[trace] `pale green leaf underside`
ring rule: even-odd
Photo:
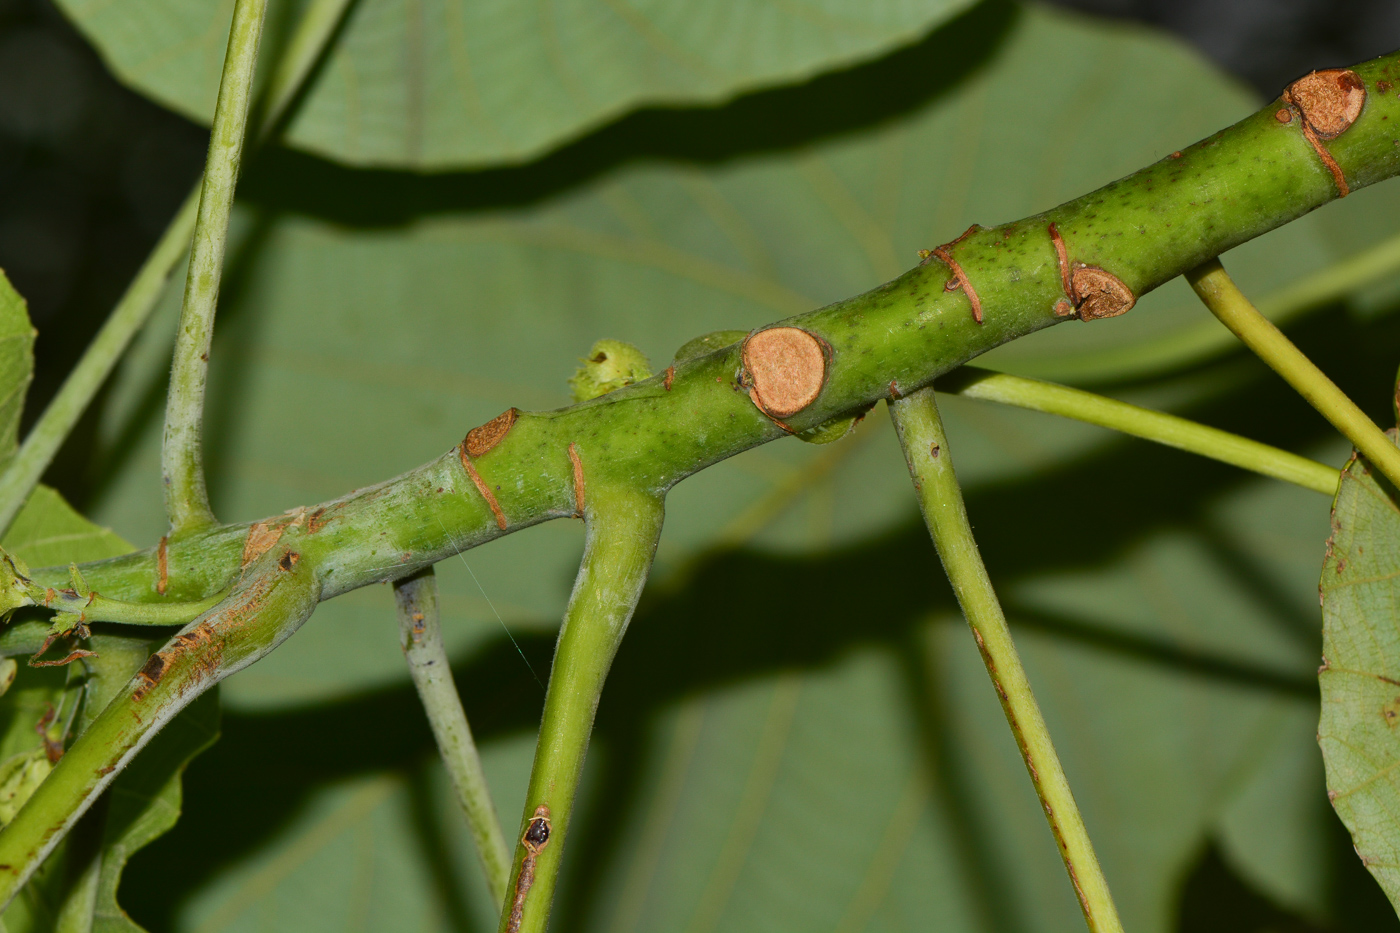
[[[275,189],[240,221],[249,247],[214,350],[210,442],[214,506],[224,520],[253,519],[374,482],[439,454],[501,409],[561,406],[578,359],[601,336],[634,342],[660,367],[683,342],[709,330],[752,327],[874,286],[975,222],[992,224],[1042,210],[1175,150],[1248,112],[1253,103],[1176,44],[1031,8],[973,78],[896,118],[840,139],[710,165],[625,166],[525,209],[474,211],[446,186],[431,218],[364,228],[279,209]],[[605,696],[579,823],[622,832],[610,850],[580,828],[561,898],[561,928],[618,931],[1075,929],[1082,921],[984,672],[941,584],[885,414],[878,411],[841,444],[774,443],[691,478],[672,491],[657,569],[661,582],[737,528],[757,529],[754,575],[721,567],[634,621]],[[1104,433],[1056,419],[950,399],[945,407],[957,465],[1040,698],[1130,930],[1170,930],[1179,880],[1212,833],[1240,872],[1289,905],[1321,910],[1326,817],[1309,686],[1317,655],[1317,609],[1311,581],[1326,530],[1326,503],[1314,494],[1260,482],[1191,497],[1191,479],[1163,468],[1153,495],[1178,505],[1124,532],[1121,516],[1152,503],[1104,498],[1087,480],[1104,467]],[[397,777],[317,769],[340,728],[366,756],[381,748],[355,718],[407,688],[387,589],[374,587],[325,604],[294,640],[226,685],[226,733],[273,742],[323,721],[287,773],[321,775],[268,782],[259,762],[217,757],[188,804],[196,822],[258,818],[224,813],[220,799],[296,793],[297,806],[230,859],[205,865],[176,918],[178,930],[453,929],[491,921],[452,798]],[[488,723],[516,703],[535,711],[541,693],[497,622],[547,654],[582,547],[577,523],[551,522],[439,567],[449,649],[481,678],[507,677],[510,700],[477,696]],[[97,514],[136,541],[156,541],[160,527],[159,418],[152,418],[101,498]],[[1133,345],[1207,316],[1163,290],[1119,320],[1061,326],[1027,341],[1035,351]],[[1333,257],[1311,218],[1231,255],[1230,268],[1248,288],[1321,266]],[[115,387],[108,412],[109,439],[138,417],[147,387],[165,375],[175,295]],[[530,756],[529,715],[507,727],[482,725],[500,813],[518,813]],[[1044,502],[1074,502],[1060,518],[1010,513],[980,491],[1041,471]],[[765,521],[745,514],[809,470],[804,494]],[[377,193],[338,173],[336,196],[358,204]],[[453,858],[444,864],[419,814],[426,805]],[[589,796],[624,779],[607,764],[641,778],[619,798]],[[1223,553],[1256,569],[1269,588],[1231,572]],[[179,836],[161,858],[205,845],[205,835]],[[953,30],[929,43],[930,53],[968,39]],[[929,669],[918,672],[919,638],[933,643]]]
[[[710,103],[758,86],[789,82],[876,55],[913,39],[970,3],[965,0],[543,0],[359,0],[316,81],[287,128],[286,139],[294,146],[350,163],[440,169],[516,161],[541,152],[637,105]],[[97,47],[119,78],[167,106],[206,124],[211,119],[233,0],[60,0],[60,5]],[[274,2],[262,60],[269,62],[295,13]]]
[[[1400,509],[1392,489],[1379,483],[1364,460],[1354,459],[1344,473],[1334,506],[1331,534],[1320,585],[1324,614],[1324,665],[1320,673],[1322,712],[1319,734],[1333,806],[1349,829],[1359,855],[1395,905],[1400,906]]]

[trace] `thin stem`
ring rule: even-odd
[[[1105,879],[1009,631],[1006,620],[979,553],[965,509],[932,389],[925,389],[888,403],[934,544],[980,650],[1043,807],[1090,930],[1094,933],[1121,933],[1122,928]]]
[[[512,874],[512,885],[504,904],[500,926],[501,933],[541,933],[546,927],[567,827],[604,680],[646,581],[663,520],[663,500],[646,491],[589,488],[587,494],[587,538],[582,562],[557,643]]]
[[[162,470],[167,514],[174,534],[206,527],[215,521],[208,502],[202,455],[202,431],[208,360],[234,193],[241,161],[252,85],[267,0],[236,0],[212,128],[176,342],[166,412],[162,454]]]
[[[0,477],[0,529],[7,529],[102,384],[109,376],[134,335],[144,325],[168,281],[173,268],[187,250],[198,206],[198,188],[190,193],[96,336],[23,442],[16,455]]]
[[[110,375],[136,333],[145,325],[179,260],[185,255],[194,231],[202,183],[197,181],[110,315],[26,437],[17,454],[0,475],[0,535],[10,524],[97,392]],[[302,18],[266,90],[267,105],[259,125],[258,141],[265,141],[285,113],[332,36],[351,0],[313,0]]]
[[[1186,273],[1187,280],[1210,311],[1265,363],[1281,376],[1336,428],[1393,484],[1400,486],[1400,452],[1374,423],[1271,322],[1256,309],[1236,286],[1217,260],[1211,260]]]
[[[394,583],[400,632],[400,643],[439,750],[469,824],[489,888],[497,901],[503,900],[510,871],[509,850],[495,810],[482,764],[452,676],[441,634],[437,584],[432,567]]]
[[[1338,470],[1296,454],[1170,414],[1154,411],[1096,394],[1043,381],[964,366],[937,381],[939,390],[964,396],[1054,414],[1119,431],[1140,438],[1183,450],[1329,495],[1335,495],[1340,475]]]

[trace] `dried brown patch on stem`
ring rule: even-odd
[[[1328,140],[1335,138],[1347,130],[1360,115],[1366,100],[1365,85],[1358,75],[1348,69],[1331,69],[1312,73],[1292,83],[1284,92],[1284,99],[1298,110],[1306,123],[1321,139]]]
[[[1349,186],[1339,165],[1325,146],[1324,141],[1335,138],[1347,130],[1360,115],[1366,100],[1365,84],[1354,72],[1343,68],[1314,72],[1294,82],[1283,92],[1282,99],[1299,112],[1301,130],[1333,177],[1341,198],[1350,194]]]
[[[1120,279],[1102,268],[1078,264],[1072,273],[1071,280],[1080,319],[1086,321],[1117,316],[1126,313],[1135,305],[1136,297]]]
[[[157,550],[157,575],[156,592],[162,596],[166,594],[168,587],[168,536],[162,536],[159,542]]]
[[[483,456],[497,445],[505,436],[516,421],[519,411],[513,407],[488,422],[469,431],[464,441],[464,447],[469,455],[474,458]]]
[[[518,933],[523,921],[523,912],[526,899],[535,879],[535,867],[539,853],[549,844],[551,834],[550,811],[548,806],[541,804],[536,809],[521,839],[521,845],[527,850],[516,879],[511,912],[507,927],[508,933]]]
[[[468,455],[464,444],[459,450],[460,459],[464,468],[476,487],[487,503],[493,514],[500,530],[506,530],[508,526],[504,514],[495,497],[476,469]]]
[[[250,527],[241,556],[241,567],[246,567],[271,549],[279,541],[285,526],[276,522],[256,522]]]
[[[945,286],[945,290],[952,291],[961,288],[970,301],[974,320],[980,324],[984,321],[980,299],[970,281],[951,254],[951,249],[981,227],[975,223],[958,238],[931,251],[932,255],[938,258],[948,266],[954,278]]]
[[[827,349],[819,338],[805,330],[794,327],[775,327],[753,333],[744,343],[741,355],[745,373],[744,382],[755,405],[768,416],[776,421],[800,412],[817,398],[825,382]]]
[[[898,386],[897,380],[892,379],[889,385],[889,397],[893,400],[898,400],[903,398]]]
[[[1077,304],[1071,273],[1067,249],[1055,223],[1051,222],[1048,226],[1048,232],[1056,252],[1058,268],[1060,273],[1063,292],[1071,306]],[[1056,314],[1062,316],[1060,312],[1060,302],[1056,303]]]
[[[567,450],[572,466],[575,501],[575,515],[580,518],[584,517],[585,501],[585,488],[583,467],[575,443],[570,443]]]

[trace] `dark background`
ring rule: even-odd
[[[29,418],[37,415],[130,279],[196,177],[204,156],[205,131],[125,90],[106,73],[99,59],[47,0],[0,0],[0,264],[29,303],[31,316],[39,330],[37,378],[28,405]],[[1400,0],[1061,0],[1060,5],[1099,15],[1140,21],[1174,31],[1268,99],[1297,76],[1312,69],[1350,64],[1400,47]],[[1213,852],[1207,852],[1185,885],[1180,923],[1183,933],[1217,931],[1317,931],[1316,927],[1277,911],[1234,876]],[[1339,919],[1350,929],[1396,929],[1389,907],[1355,860],[1339,826],[1337,849],[1347,860],[1337,880],[1342,901],[1355,905],[1357,916]],[[233,758],[265,747],[266,735],[253,729],[240,749],[240,719],[225,719],[225,738],[216,752]],[[82,470],[62,467],[51,479],[80,503]],[[149,905],[153,927],[162,928],[159,905]],[[395,705],[382,696],[373,704],[381,714]],[[180,827],[164,845],[186,845]],[[534,646],[547,658],[548,644]],[[413,705],[406,692],[397,700]]]

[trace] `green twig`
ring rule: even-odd
[[[5,531],[136,334],[147,321],[179,260],[186,254],[193,233],[203,181],[196,183],[103,325],[30,431],[19,450],[0,476],[0,535]],[[268,102],[259,123],[258,141],[265,140],[286,112],[332,36],[351,0],[313,0],[301,19],[267,87],[264,98]]]
[[[1338,470],[1296,454],[1173,415],[1147,409],[1085,391],[1038,380],[964,366],[937,381],[938,390],[965,396],[1053,414],[1116,430],[1143,439],[1170,446],[1307,488],[1330,496],[1335,495],[1340,475]]]
[[[1150,377],[1217,358],[1238,345],[1235,340],[1210,321],[1202,321],[1177,332],[1134,346],[1075,353],[1062,353],[1050,358],[1027,358],[1018,360],[1018,367],[1048,378],[1080,382],[1103,383],[1125,379]],[[1327,266],[1262,297],[1257,304],[1261,313],[1280,326],[1339,300],[1376,281],[1400,271],[1400,234],[1396,234],[1365,250]]]
[[[973,537],[932,389],[925,389],[888,404],[919,496],[922,510],[940,558],[977,643],[1031,777],[1090,929],[1094,933],[1121,933],[1122,928],[1106,882],[1010,634],[1009,629]]]
[[[1218,260],[1211,260],[1186,273],[1187,281],[1214,315],[1247,346],[1296,390],[1394,484],[1400,487],[1400,452],[1375,423],[1319,369],[1271,322],[1258,311],[1235,285]]]
[[[278,546],[250,568],[232,595],[177,634],[130,679],[88,726],[12,820],[0,832],[0,913],[50,852],[140,750],[179,711],[224,678],[252,664],[278,646],[309,617],[321,595],[315,565],[286,546]]]
[[[400,632],[400,644],[441,755],[471,829],[480,861],[494,899],[503,900],[510,871],[509,851],[490,793],[483,767],[453,678],[442,639],[436,577],[431,567],[394,584]]]
[[[212,525],[215,520],[209,506],[202,457],[203,416],[209,354],[235,188],[240,167],[254,73],[267,0],[236,0],[214,118],[194,231],[182,309],[177,332],[163,437],[162,464],[166,508],[173,533],[178,534]]]
[[[581,566],[558,639],[512,873],[511,888],[505,899],[500,925],[501,933],[541,933],[546,927],[567,827],[603,683],[646,581],[663,520],[663,500],[649,492],[589,487],[587,491],[587,538]]]

